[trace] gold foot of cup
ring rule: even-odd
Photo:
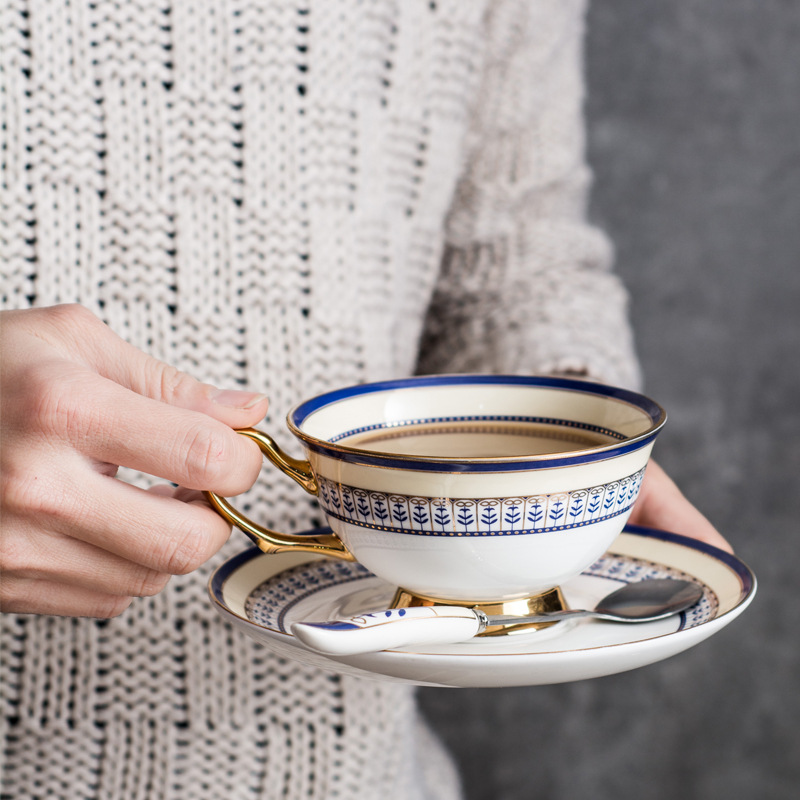
[[[525,630],[550,628],[558,622],[524,622],[524,616],[563,610],[568,607],[560,588],[556,587],[543,593],[515,600],[488,602],[476,602],[468,600],[458,601],[444,601],[411,593],[399,588],[396,593],[391,604],[393,608],[404,608],[437,605],[477,608],[489,616],[520,616],[521,622],[487,627],[479,636],[502,636]]]

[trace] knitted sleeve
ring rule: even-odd
[[[441,271],[426,323],[418,369],[425,373],[481,371],[501,372],[576,373],[618,385],[637,387],[639,378],[627,315],[627,294],[611,270],[612,250],[607,238],[585,220],[590,173],[586,164],[583,116],[583,0],[554,0],[550,2],[499,4],[487,19],[487,52],[467,141],[465,164],[448,218]]]

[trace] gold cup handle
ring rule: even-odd
[[[278,553],[290,551],[318,553],[339,559],[352,561],[355,559],[337,536],[333,534],[314,536],[285,534],[268,529],[254,522],[231,505],[227,499],[209,491],[205,494],[212,506],[228,521],[240,529],[265,553]],[[318,484],[308,461],[293,458],[284,452],[270,436],[254,428],[246,428],[236,432],[255,441],[266,458],[298,483],[308,492],[314,495],[318,495]]]

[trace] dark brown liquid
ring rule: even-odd
[[[467,422],[419,424],[359,433],[342,440],[340,444],[350,447],[386,453],[439,458],[496,458],[529,456],[569,452],[601,446],[617,441],[613,436],[597,432],[578,430],[564,426],[538,423],[495,422]]]

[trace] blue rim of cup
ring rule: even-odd
[[[622,388],[575,379],[546,376],[492,375],[439,375],[398,379],[364,384],[331,391],[301,403],[289,412],[286,422],[293,434],[303,442],[308,450],[343,462],[379,467],[421,471],[466,473],[524,471],[578,465],[614,458],[640,449],[650,444],[666,422],[666,413],[660,405],[644,395]],[[300,429],[309,416],[327,406],[362,395],[408,388],[465,385],[502,385],[557,389],[610,398],[633,406],[647,415],[652,424],[640,434],[607,444],[564,453],[529,456],[462,459],[458,460],[424,456],[406,456],[354,448],[311,436]],[[548,420],[565,425],[570,424],[565,420]]]

